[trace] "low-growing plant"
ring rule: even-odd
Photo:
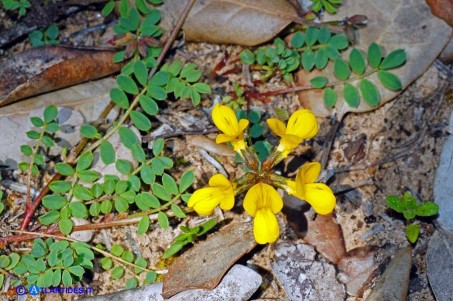
[[[36,30],[32,31],[29,35],[29,39],[32,46],[33,47],[37,47],[47,45],[58,45],[59,43],[58,38],[59,34],[59,30],[57,25],[53,24],[44,31]]]
[[[425,201],[418,204],[416,197],[407,192],[405,192],[402,197],[394,195],[388,196],[386,199],[387,204],[390,208],[403,215],[406,220],[406,236],[409,242],[414,243],[417,241],[420,233],[420,227],[418,223],[412,221],[417,217],[432,217],[438,214],[439,208],[437,204],[432,201]]]
[[[11,10],[13,11],[18,10],[18,12],[19,16],[23,16],[26,14],[26,10],[31,7],[31,3],[27,0],[2,0],[2,4],[4,9],[7,10]]]

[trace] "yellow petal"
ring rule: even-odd
[[[269,208],[262,208],[256,212],[256,215],[254,219],[254,236],[256,241],[260,244],[273,243],[278,239],[279,235],[279,228],[278,223],[276,217]]]
[[[318,162],[309,162],[311,163],[306,163],[302,166],[300,167],[296,176],[296,181],[297,185],[302,185],[310,183],[314,183],[318,178],[320,174],[321,170],[321,164]]]
[[[213,176],[212,176],[209,181],[209,186],[214,187],[224,187],[226,188],[231,187],[231,183],[230,182],[226,177],[221,174],[217,174]]]
[[[211,215],[215,207],[219,205],[222,200],[223,194],[219,192],[219,188],[213,187],[207,187],[200,189],[196,190],[189,199],[187,206],[194,209],[199,215]]]
[[[275,214],[279,212],[283,208],[283,203],[282,199],[276,190],[271,186],[267,184],[263,183],[258,183],[251,187],[245,196],[243,206],[246,212],[250,214],[251,216],[255,216],[257,210],[259,210],[262,208],[268,208]]]
[[[303,139],[297,136],[293,135],[290,135],[284,134],[280,140],[280,143],[277,149],[279,151],[285,154],[285,157],[301,143]]]
[[[305,196],[305,200],[312,206],[316,213],[324,215],[332,212],[335,207],[336,199],[334,195],[332,190],[326,185],[321,183],[314,183],[312,184],[305,184],[304,186]]]
[[[238,133],[243,133],[245,129],[246,129],[249,124],[249,120],[245,119],[240,119],[239,122],[238,129]]]
[[[278,119],[276,118],[269,118],[268,120],[267,118],[267,123],[270,128],[277,136],[281,137],[285,134],[286,130],[286,127],[284,123]]]
[[[221,200],[220,204],[220,208],[223,210],[230,210],[233,208],[234,204],[234,191],[233,194],[225,194],[223,199]]]
[[[288,179],[286,182],[286,187],[285,189],[287,193],[292,195],[296,195],[296,182]]]
[[[212,118],[214,123],[218,129],[226,135],[236,137],[238,134],[238,121],[236,116],[233,110],[229,107],[225,105],[216,104],[212,111]]]
[[[238,150],[242,150],[246,148],[247,144],[246,143],[243,139],[238,139],[231,141],[234,151],[237,152]]]
[[[288,121],[286,132],[286,134],[294,135],[299,137],[303,139],[308,139],[313,137],[317,134],[318,130],[318,124],[315,115],[309,110],[298,110],[293,113]]]
[[[216,143],[219,144],[227,142],[232,141],[237,138],[234,136],[230,136],[223,134],[218,134],[216,138]]]

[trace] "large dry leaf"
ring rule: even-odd
[[[60,46],[47,46],[45,47],[33,48],[12,57],[0,63],[0,107],[18,100],[35,95],[69,86],[83,82],[103,77],[119,71],[123,64],[113,64],[114,50],[101,50]]]
[[[196,2],[185,22],[183,28],[186,40],[193,41],[216,43],[236,44],[248,46],[252,46],[266,42],[274,37],[297,17],[297,14],[289,2],[285,0],[250,0],[246,1],[236,0],[206,0]],[[175,0],[167,0],[161,8],[160,8],[163,16],[161,26],[167,30],[172,28],[185,5],[187,1]]]
[[[436,231],[432,236],[429,242],[426,258],[427,262],[427,272],[429,281],[437,301],[444,301],[451,300],[453,293],[452,277],[453,273],[453,231]]]
[[[424,0],[345,0],[338,13],[333,16],[327,16],[325,21],[341,18],[358,14],[368,16],[368,26],[359,31],[359,43],[356,47],[366,52],[368,47],[372,42],[376,42],[388,52],[401,48],[405,50],[407,55],[407,63],[402,67],[391,71],[399,76],[405,88],[422,74],[431,64],[450,39],[452,29],[441,20],[433,16]],[[364,112],[376,109],[365,103],[362,99],[358,108],[351,108],[346,104],[342,95],[342,89],[336,88],[338,96],[336,108],[332,111],[324,106],[322,90],[314,90],[304,91],[299,94],[300,101],[303,106],[312,109],[317,116],[328,116],[337,113],[340,119],[346,112]],[[379,82],[375,73],[369,79],[378,86],[381,96],[380,106],[384,104],[399,94],[386,89]],[[307,84],[312,77],[317,76],[313,73],[307,74],[302,70],[298,75],[301,85]],[[330,78],[331,82],[336,81],[333,76],[333,64],[329,64],[323,73]]]
[[[189,289],[212,289],[217,286],[223,276],[232,265],[241,257],[253,249],[256,244],[253,234],[252,223],[231,223],[192,248],[177,258],[175,262],[170,266],[169,270],[164,279],[163,294],[164,298],[168,298],[182,291]]]
[[[335,222],[332,213],[327,215],[317,215],[314,220],[308,219],[308,227],[306,235],[303,238],[306,242],[314,246],[318,252],[322,254],[326,259],[335,264],[346,254],[346,252],[343,234],[340,226]]]

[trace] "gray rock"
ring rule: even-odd
[[[451,218],[453,215],[453,201],[451,197],[453,194],[453,122],[453,112],[451,113],[449,124],[449,132],[450,134],[443,146],[438,167],[436,173],[433,190],[435,202],[439,205],[439,216],[437,220],[443,229],[448,230],[453,230],[453,219]]]
[[[453,297],[453,282],[452,278],[453,272],[453,231],[436,231],[432,236],[429,243],[426,258],[427,256],[427,272],[429,281],[437,301],[451,301]]]
[[[345,294],[344,287],[336,279],[336,274],[334,266],[326,262],[316,261],[316,253],[313,247],[303,244],[294,245],[287,243],[283,243],[278,245],[275,251],[275,261],[271,265],[273,272],[285,290],[290,300],[298,301],[302,300],[306,301],[311,300],[323,300],[327,301],[332,300],[344,300]]]
[[[132,300],[151,301],[161,301],[165,300],[172,301],[234,301],[248,300],[259,287],[262,282],[261,276],[250,268],[240,265],[234,265],[228,272],[217,287],[212,290],[207,290],[195,289],[182,292],[166,300],[161,296],[163,284],[158,283],[141,287],[135,289],[125,290],[111,294],[82,299],[80,300],[90,301]]]

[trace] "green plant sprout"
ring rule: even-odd
[[[33,47],[35,47],[47,45],[58,45],[59,43],[58,38],[59,34],[59,30],[57,26],[58,25],[53,24],[44,31],[36,30],[32,31],[29,35],[29,39],[32,46]]]
[[[233,83],[233,88],[234,92],[233,96],[226,96],[222,98],[222,103],[223,103],[228,106],[234,110],[237,110],[241,108],[247,104],[247,102],[244,95],[244,88],[237,82]]]
[[[407,226],[406,229],[406,236],[409,242],[414,243],[417,241],[420,233],[420,229],[419,224],[411,222],[418,216],[421,217],[431,217],[437,215],[439,210],[439,206],[435,203],[431,201],[425,201],[420,204],[417,204],[417,200],[414,196],[407,192],[405,192],[402,197],[391,195],[386,198],[386,201],[389,207],[399,213],[402,213],[406,221]]]
[[[26,13],[27,8],[29,8],[31,7],[31,3],[27,0],[2,0],[2,4],[5,9],[6,10],[10,10],[15,11],[13,10],[18,10],[19,17],[20,16],[24,16]]]
[[[381,47],[375,43],[370,43],[366,57],[359,49],[353,48],[349,55],[349,60],[342,58],[341,53],[349,47],[349,42],[346,36],[342,34],[332,34],[327,27],[318,28],[308,27],[305,32],[296,31],[291,40],[291,47],[285,46],[284,40],[276,39],[273,46],[264,46],[259,48],[254,52],[246,49],[241,52],[240,57],[243,63],[251,65],[253,70],[263,70],[267,73],[260,77],[264,81],[268,81],[275,73],[281,73],[286,81],[292,80],[292,73],[299,70],[299,66],[308,72],[315,70],[324,70],[330,61],[333,65],[333,69],[336,82],[330,82],[326,76],[321,75],[310,79],[311,86],[306,89],[319,89],[323,90],[324,105],[330,109],[335,107],[338,93],[342,93],[346,102],[350,107],[355,108],[359,107],[361,98],[370,106],[375,107],[380,104],[380,93],[375,84],[368,78],[376,73],[379,81],[387,90],[398,91],[402,88],[401,80],[393,73],[389,71],[403,65],[406,60],[406,52],[402,49],[397,49],[384,56]]]
[[[342,0],[312,0],[313,6],[312,4],[311,10],[316,13],[318,13],[323,9],[329,13],[331,14],[335,14],[338,6],[342,4]]]

